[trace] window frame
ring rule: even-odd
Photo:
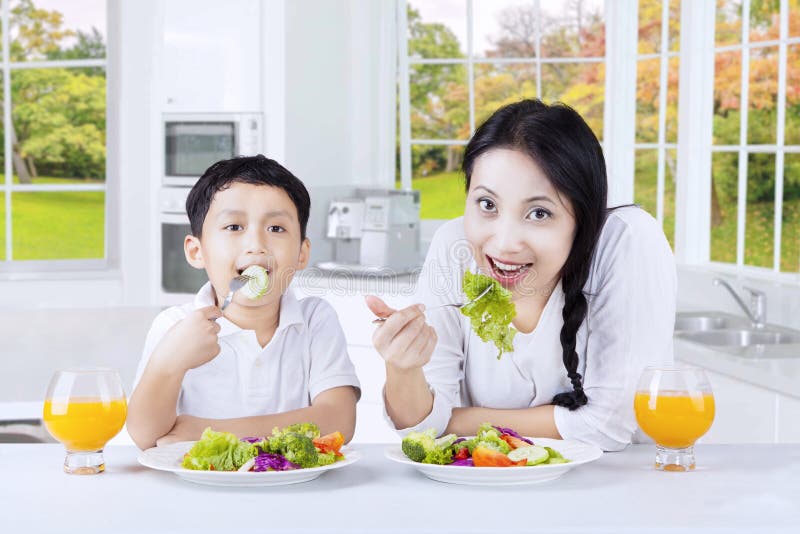
[[[467,65],[467,77],[470,138],[475,131],[475,111],[474,64],[532,64],[536,66],[536,86],[537,96],[542,94],[541,72],[543,64],[607,63],[608,47],[604,57],[541,57],[541,17],[537,17],[535,33],[535,43],[536,57],[502,58],[487,58],[475,55],[473,49],[473,4],[474,0],[464,0],[466,9],[466,56],[462,58],[417,58],[408,56],[408,29],[407,10],[408,0],[397,0],[397,13],[396,18],[398,26],[397,39],[399,108],[400,156],[400,188],[410,190],[412,186],[413,169],[411,167],[411,145],[428,146],[467,146],[468,140],[461,139],[415,139],[411,137],[410,122],[410,86],[409,65],[442,65],[451,64]],[[541,13],[541,0],[528,0],[537,13]],[[606,111],[604,107],[604,141],[606,133]],[[606,19],[606,36],[610,35]],[[427,219],[433,221],[441,221],[437,219]],[[606,10],[609,2],[605,1]],[[632,0],[621,0],[628,3]],[[606,80],[606,92],[608,87]]]
[[[111,215],[118,204],[116,193],[118,189],[113,183],[113,177],[117,175],[114,165],[117,160],[115,147],[116,131],[116,116],[111,104],[114,100],[116,85],[113,81],[113,67],[109,59],[114,56],[117,44],[113,38],[116,28],[113,2],[105,1],[106,13],[106,53],[104,58],[11,62],[10,57],[10,20],[11,0],[2,0],[1,20],[2,28],[2,54],[0,64],[3,87],[3,115],[4,135],[3,150],[6,155],[3,179],[0,188],[5,206],[4,232],[6,241],[3,260],[0,260],[0,279],[30,279],[99,278],[110,278],[112,269],[118,269],[119,244],[108,236],[118,230],[118,222]],[[101,184],[13,184],[12,148],[10,132],[11,118],[11,76],[13,72],[29,69],[71,68],[98,67],[105,69],[106,99],[106,166],[105,181]],[[80,259],[20,260],[13,259],[12,194],[19,192],[84,192],[88,191],[104,191],[104,258]]]

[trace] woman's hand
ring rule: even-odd
[[[388,318],[374,332],[372,340],[373,344],[388,365],[399,371],[404,371],[421,368],[429,361],[437,342],[437,337],[434,329],[425,322],[424,309],[422,304],[413,305],[398,311],[389,307],[379,298],[375,296],[366,296],[366,302],[371,311],[379,317]]]

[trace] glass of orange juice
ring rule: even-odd
[[[712,390],[704,372],[699,368],[669,366],[671,367],[649,367],[644,370],[639,380],[634,402],[635,413],[640,428],[656,442],[656,469],[668,471],[687,471],[695,469],[694,443],[711,428],[715,413],[715,404]]]
[[[106,470],[102,451],[107,442],[121,430],[125,422],[127,409],[127,403],[119,373],[109,369],[81,369],[79,370],[62,370],[55,373],[49,384],[44,405],[43,418],[46,428],[53,437],[64,445],[67,451],[64,467],[64,472],[72,474],[97,474]]]

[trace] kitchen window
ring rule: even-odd
[[[2,137],[4,178],[0,184],[0,271],[51,271],[104,269],[107,263],[106,108],[106,0],[4,0],[2,4],[2,98],[3,106]]]
[[[523,1],[515,0],[492,1],[478,0],[439,1],[435,0],[400,0],[398,11],[398,26],[407,39],[399,39],[399,186],[421,190],[421,215],[423,219],[447,219],[463,214],[463,181],[459,171],[465,145],[477,126],[500,106],[523,98],[538,97],[548,102],[559,100],[570,105],[582,114],[599,138],[603,135],[605,88],[605,27],[602,0]]]

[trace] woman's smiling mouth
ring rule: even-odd
[[[529,271],[533,264],[531,263],[516,263],[504,262],[485,254],[491,270],[491,275],[504,286],[512,286],[516,284],[524,278],[525,274]]]

